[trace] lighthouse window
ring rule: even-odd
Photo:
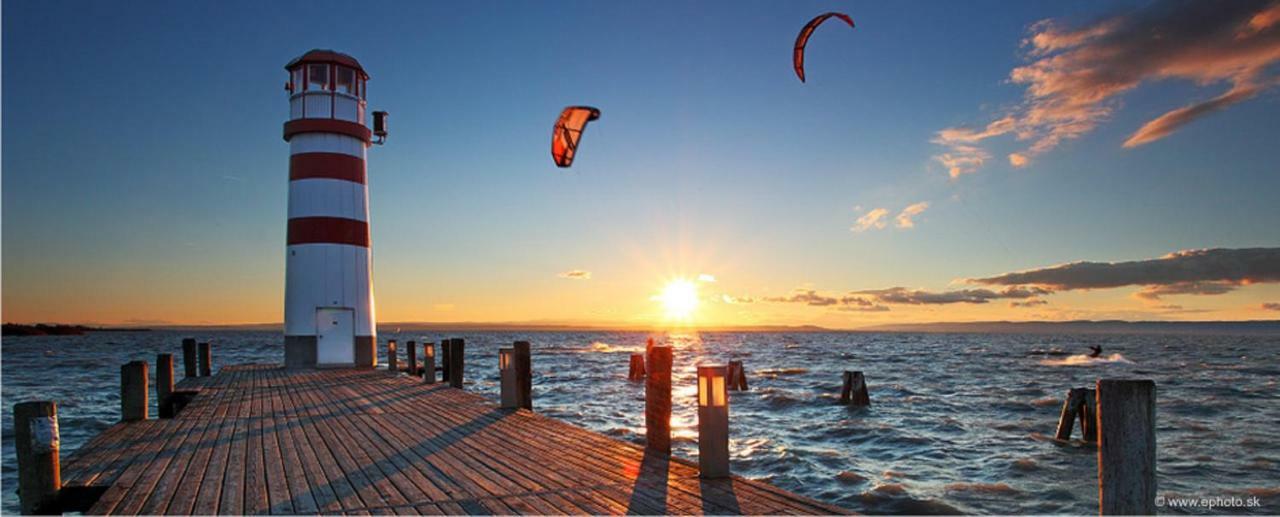
[[[329,79],[328,65],[309,65],[308,70],[308,90],[324,90],[328,89]]]
[[[352,69],[344,67],[338,67],[337,72],[336,91],[353,95],[355,94],[355,73]]]
[[[296,92],[300,91],[303,85],[303,75],[302,68],[300,67],[292,70],[291,75],[291,92]]]

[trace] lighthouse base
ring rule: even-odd
[[[319,365],[317,361],[317,355],[318,340],[317,336],[291,336],[285,335],[285,368],[310,368],[342,366],[346,365]],[[370,368],[375,367],[377,363],[375,338],[371,336],[354,336],[354,366],[360,368]]]

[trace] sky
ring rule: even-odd
[[[1280,4],[1273,2],[697,2],[683,3],[525,2],[99,2],[21,1],[3,3],[2,282],[4,321],[132,325],[266,323],[282,321],[288,152],[280,130],[289,113],[283,64],[313,47],[353,54],[369,73],[369,109],[389,111],[390,137],[369,153],[374,289],[379,320],[684,325],[817,325],[839,329],[902,322],[1075,319],[1227,320],[1280,319],[1280,87]],[[598,107],[603,115],[589,126],[572,169],[557,169],[549,156],[550,130],[561,107],[582,104]],[[817,13],[848,12],[858,27],[824,23],[809,40],[804,84],[792,72],[791,50],[798,30]],[[681,278],[697,293],[697,308],[675,318],[662,300],[664,287]]]

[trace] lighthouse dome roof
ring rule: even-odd
[[[285,67],[286,70],[290,70],[301,64],[337,64],[352,68],[358,71],[366,79],[368,79],[368,75],[357,60],[353,57],[344,53],[329,49],[313,49],[290,61]]]

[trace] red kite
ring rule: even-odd
[[[795,72],[801,81],[805,83],[804,58],[805,47],[809,38],[819,25],[828,19],[834,16],[844,21],[852,28],[855,26],[853,20],[847,14],[835,12],[829,12],[820,15],[814,18],[804,26],[797,37],[793,52],[793,64]]]
[[[587,123],[599,119],[600,111],[594,107],[584,106],[571,106],[564,109],[554,127],[551,145],[551,153],[557,166],[563,168],[569,167],[573,161],[584,130]]]

